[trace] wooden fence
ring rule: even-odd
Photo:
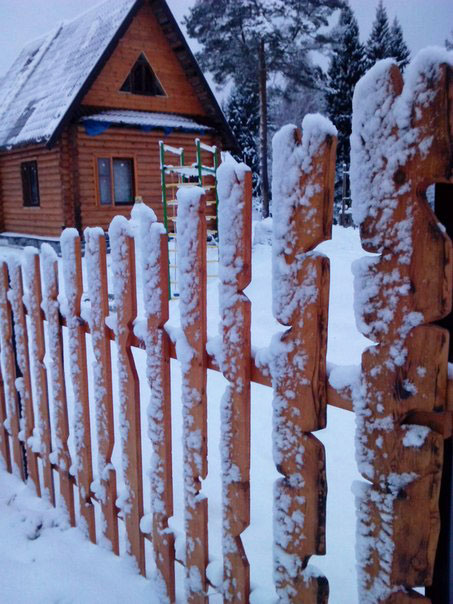
[[[248,602],[250,593],[249,565],[241,537],[250,522],[250,385],[253,381],[273,388],[274,460],[280,476],[274,488],[274,581],[281,602],[328,602],[328,580],[309,565],[310,556],[325,554],[326,476],[324,447],[313,433],[326,426],[326,403],[351,411],[354,397],[360,470],[367,482],[357,486],[360,602],[403,602],[422,597],[410,588],[444,581],[449,567],[436,557],[444,439],[451,439],[452,389],[447,377],[449,331],[430,323],[450,314],[452,283],[451,244],[422,195],[429,181],[448,182],[451,156],[444,143],[448,142],[447,97],[453,102],[451,71],[441,64],[437,79],[421,79],[432,92],[429,103],[417,104],[422,88],[404,98],[416,133],[405,161],[392,176],[400,200],[396,206],[383,201],[362,216],[362,239],[365,249],[381,255],[357,268],[362,313],[361,330],[379,344],[364,352],[361,385],[336,391],[327,381],[326,366],[329,260],[313,249],[331,235],[336,136],[332,124],[318,116],[307,116],[302,131],[287,125],[274,138],[274,220],[273,305],[275,318],[289,329],[275,337],[265,356],[257,360],[251,354],[251,305],[244,292],[251,279],[251,172],[244,166],[226,162],[219,168],[219,297],[222,347],[216,356],[206,352],[206,244],[205,199],[202,189],[183,189],[178,198],[178,230],[180,261],[180,332],[174,343],[164,327],[169,317],[167,234],[146,206],[134,207],[134,224],[116,216],[109,230],[111,271],[108,278],[106,244],[102,229],[87,229],[84,234],[86,280],[84,284],[80,235],[67,229],[61,237],[62,260],[47,246],[25,250],[23,262],[0,263],[0,307],[2,368],[0,390],[0,453],[7,470],[32,481],[38,494],[65,508],[71,525],[77,524],[96,543],[95,508],[99,511],[98,539],[119,554],[119,520],[124,523],[126,551],[145,575],[145,538],[154,547],[156,584],[163,601],[175,601],[175,564],[184,564],[187,602],[208,601],[208,501],[200,488],[207,475],[207,369],[221,371],[228,382],[221,406],[223,601]],[[173,513],[172,436],[170,358],[179,359],[182,377],[185,557],[176,561],[174,536],[168,522]],[[146,376],[149,386],[148,433],[153,449],[148,485],[143,485],[139,378],[132,350],[146,350]],[[370,172],[355,166],[364,187],[371,187],[382,169],[380,150],[359,133],[367,122],[355,120],[355,152],[372,158]],[[366,75],[388,86],[388,95],[401,96],[402,82],[396,66]],[[121,441],[123,490],[118,494],[112,451],[117,441]],[[94,482],[90,417],[95,417],[98,468]],[[92,347],[92,398],[89,394],[87,345]],[[144,516],[144,488],[151,489],[151,516]],[[113,387],[118,391],[118,423],[114,424]],[[422,145],[428,127],[437,142],[429,147]],[[141,274],[142,300],[137,300],[136,266]],[[72,393],[65,391],[65,364],[69,367]],[[112,374],[111,342],[116,343],[116,373]],[[401,245],[403,225],[408,228],[409,246]],[[395,131],[385,123],[375,139]],[[440,541],[448,537],[448,524],[442,524]],[[145,320],[136,322],[138,304]],[[70,426],[68,399],[72,401]]]

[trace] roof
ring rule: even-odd
[[[75,111],[129,25],[134,15],[145,0],[108,0],[70,22],[63,23],[47,35],[28,44],[0,83],[0,148],[6,149],[32,143],[45,143],[50,148],[56,141],[63,128],[73,117]],[[223,114],[165,0],[148,0],[170,44],[198,95],[208,115],[207,121],[221,132],[228,147],[237,148],[236,142],[227,124]]]
[[[111,125],[124,125],[128,126],[141,127],[146,130],[157,129],[168,131],[176,130],[192,132],[204,132],[211,129],[207,126],[199,123],[188,117],[175,114],[126,110],[110,110],[80,118],[85,125],[88,134],[92,134],[99,133],[98,127],[104,130]]]

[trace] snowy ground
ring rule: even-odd
[[[151,583],[136,574],[131,563],[87,542],[78,530],[67,528],[61,514],[33,496],[29,489],[10,475],[0,471],[0,600],[7,603],[72,602],[153,602]],[[357,602],[354,550],[355,532],[354,502],[351,490],[352,481],[358,479],[354,458],[354,418],[352,413],[329,407],[327,429],[315,433],[326,446],[328,483],[327,520],[327,556],[311,558],[311,562],[325,573],[330,583],[330,602],[337,604]],[[272,460],[271,433],[271,389],[254,384],[252,390],[251,524],[242,537],[251,566],[252,603],[276,602],[272,579],[272,487],[278,475]],[[333,239],[317,248],[331,258],[331,285],[328,362],[341,365],[359,365],[361,352],[368,342],[356,330],[353,312],[351,261],[363,255],[357,231],[335,227]],[[202,490],[209,497],[210,525],[210,578],[215,583],[221,575],[221,499],[219,442],[220,426],[220,401],[226,382],[219,373],[208,371],[209,425],[209,473]],[[252,302],[252,343],[255,348],[268,346],[272,333],[283,328],[271,316],[271,253],[269,245],[255,245],[253,253],[253,280],[246,292]],[[171,525],[178,535],[183,525],[182,453],[181,440],[180,376],[178,363],[172,360],[172,389],[175,513]],[[218,323],[216,283],[211,280],[208,290],[209,307],[208,322],[209,336],[216,336]],[[148,387],[142,378],[142,434],[146,435],[146,412]],[[138,350],[134,355],[139,373],[144,376],[144,354]],[[150,445],[143,435],[143,455],[145,469],[150,457]],[[175,326],[178,321],[177,302],[172,302],[170,322]],[[117,444],[113,459],[120,480],[120,452]],[[145,512],[150,508],[145,475]],[[15,253],[7,248],[0,248],[0,256]],[[152,572],[151,552],[147,544],[148,566]],[[221,596],[212,594],[211,602],[221,602]],[[178,601],[185,601],[181,587],[178,593]],[[93,422],[92,435],[95,450],[96,437]],[[177,549],[183,546],[182,539],[177,539]],[[182,573],[178,571],[177,578],[182,580]],[[112,350],[115,363],[114,344]]]

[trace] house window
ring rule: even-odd
[[[23,196],[23,203],[24,207],[39,207],[40,203],[37,161],[21,162],[21,172]]]
[[[127,92],[138,95],[151,96],[165,96],[163,89],[152,69],[144,54],[140,54],[140,55],[122,86],[120,90],[124,92]]]
[[[101,205],[121,205],[132,204],[134,200],[134,166],[133,159],[129,158],[98,158],[97,162],[99,201]]]

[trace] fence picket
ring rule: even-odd
[[[140,522],[143,515],[143,504],[140,413],[140,398],[139,383],[131,348],[132,326],[137,313],[134,239],[131,233],[127,219],[121,216],[115,216],[109,228],[112,259],[113,288],[117,313],[115,335],[117,346],[117,363],[119,390],[120,434],[122,443],[123,471],[125,491],[120,497],[120,506],[123,511],[127,536],[127,552],[134,557],[141,573],[145,576],[144,537],[140,530]]]
[[[7,472],[11,472],[11,460],[9,442],[9,435],[5,424],[7,417],[5,397],[3,375],[3,371],[0,363],[0,453],[2,457],[2,462]],[[0,354],[1,352],[1,343],[0,345]]]
[[[180,312],[182,336],[177,344],[177,353],[182,369],[184,483],[186,550],[186,598],[192,604],[207,603],[207,585],[206,570],[208,562],[208,500],[201,492],[201,480],[207,476],[207,408],[206,391],[207,369],[206,342],[206,243],[205,198],[203,189],[196,188],[178,190],[178,214],[177,219],[180,286]]]
[[[38,467],[38,458],[31,445],[35,425],[31,382],[28,334],[23,299],[24,295],[22,271],[19,261],[11,260],[8,265],[10,284],[8,295],[14,321],[14,328],[17,363],[21,374],[21,385],[19,389],[22,413],[22,427],[24,444],[26,453],[27,473],[34,485],[37,494],[41,495]]]
[[[405,81],[394,63],[369,72],[365,83],[358,83],[352,142],[352,186],[356,217],[360,224],[363,249],[380,255],[363,259],[355,268],[355,293],[359,330],[378,344],[362,353],[362,396],[356,401],[357,457],[361,474],[372,483],[358,483],[356,490],[360,558],[358,562],[360,598],[367,601],[394,602],[397,589],[401,593],[398,601],[409,601],[419,596],[410,587],[431,585],[440,528],[439,499],[443,457],[443,435],[418,420],[413,426],[407,415],[422,412],[420,417],[445,413],[447,396],[448,332],[433,323],[450,314],[452,305],[453,255],[451,240],[426,202],[424,188],[428,183],[443,181],[451,168],[448,116],[448,92],[451,82],[444,59],[431,53],[412,67],[411,79],[417,86]],[[448,557],[440,551],[439,570],[444,576],[444,591],[433,592],[433,602],[447,601]],[[374,124],[371,137],[368,121],[384,103],[388,108]],[[448,501],[445,509],[451,509],[451,487]],[[367,99],[360,93],[365,84]]]
[[[250,593],[249,563],[241,540],[241,534],[250,523],[250,362],[251,348],[251,304],[243,291],[251,281],[251,232],[252,176],[250,171],[244,164],[236,165],[225,163],[218,169],[219,219],[219,275],[220,279],[219,300],[222,324],[222,371],[229,383],[222,400],[221,446],[223,495],[223,512],[224,600],[230,602],[248,602]]]
[[[328,580],[306,564],[312,554],[325,554],[325,511],[327,490],[324,445],[310,432],[326,426],[326,362],[329,285],[329,260],[321,254],[310,252],[318,243],[331,236],[336,137],[332,124],[315,116],[305,116],[301,133],[293,126],[285,126],[274,137],[273,195],[274,218],[273,309],[278,322],[291,327],[285,333],[275,335],[270,350],[270,367],[274,391],[274,461],[283,478],[276,481],[274,489],[274,573],[277,593],[282,600],[294,602],[328,602]],[[311,170],[307,173],[305,167],[309,161]]]
[[[37,249],[29,247],[25,249],[23,269],[24,279],[24,285],[26,292],[25,299],[30,322],[31,365],[32,375],[37,400],[36,407],[38,418],[40,449],[43,471],[43,491],[54,506],[55,498],[52,466],[50,458],[51,452],[51,433],[47,379],[47,373],[44,361],[45,353],[44,326],[41,311],[42,294],[41,289],[40,260]]]
[[[8,271],[6,262],[0,263],[0,333],[1,339],[2,361],[4,376],[5,397],[8,417],[6,421],[7,429],[12,441],[12,463],[13,473],[23,480],[25,476],[23,464],[23,456],[21,444],[19,437],[20,427],[20,421],[19,400],[16,388],[16,379],[15,356],[13,345],[13,331],[11,307],[7,296],[8,288]]]
[[[54,430],[55,434],[52,458],[57,467],[59,475],[60,491],[69,519],[71,526],[75,526],[75,519],[73,481],[69,472],[71,465],[71,459],[68,447],[69,429],[66,388],[64,372],[62,328],[60,322],[58,298],[59,287],[58,282],[58,261],[56,253],[50,245],[44,243],[41,249],[43,291],[43,306],[47,325],[49,370],[53,404]]]
[[[74,428],[75,462],[72,469],[76,474],[79,493],[80,511],[80,524],[92,542],[96,542],[94,507],[91,498],[92,468],[90,423],[87,368],[86,343],[81,316],[81,299],[83,290],[80,239],[75,229],[66,229],[63,233],[60,240],[62,253],[65,296],[67,306],[65,310],[68,333],[68,345],[70,361],[70,368],[74,402]]]
[[[166,232],[162,225],[155,222],[156,218],[153,212],[143,204],[139,206],[140,225],[139,238],[144,305],[147,327],[144,337],[147,357],[147,377],[151,392],[148,410],[148,433],[153,446],[150,474],[152,517],[152,536],[156,565],[170,602],[175,602],[175,564],[174,538],[169,529],[168,520],[173,514],[172,442],[171,425],[171,399],[169,337],[164,326],[169,317],[168,296],[168,242]]]
[[[94,396],[94,402],[96,410],[96,423],[98,442],[98,484],[97,495],[101,505],[101,511],[103,518],[101,529],[103,536],[109,543],[114,553],[119,554],[118,527],[116,511],[116,473],[111,459],[114,443],[114,423],[112,389],[112,376],[110,342],[106,335],[106,329],[105,320],[109,313],[108,300],[106,249],[106,243],[103,229],[87,228],[84,233],[85,237],[85,255],[87,270],[88,291],[91,304],[89,318],[89,322],[94,359],[93,364]]]

